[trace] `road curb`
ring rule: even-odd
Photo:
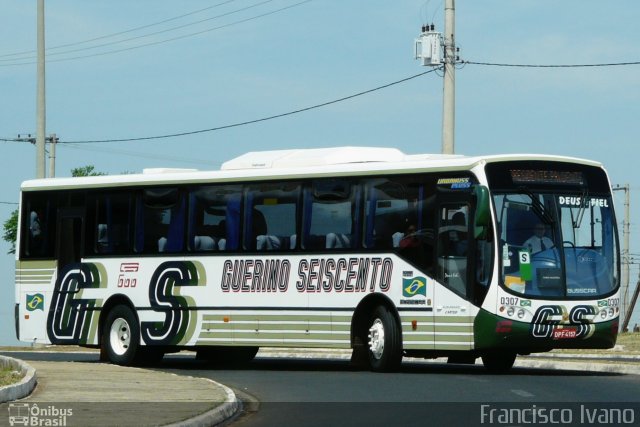
[[[224,390],[226,397],[225,401],[220,405],[204,413],[180,422],[166,425],[166,427],[206,427],[219,425],[228,421],[238,414],[241,408],[241,404],[232,390],[223,384],[217,382],[210,379],[198,377],[193,377],[201,380],[205,380]]]
[[[23,376],[22,380],[18,383],[2,387],[0,387],[0,403],[21,399],[30,395],[36,386],[37,380],[36,370],[26,363],[20,360],[5,356],[0,356],[0,368],[9,368],[13,370],[21,372]]]

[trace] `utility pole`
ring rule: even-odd
[[[49,140],[50,145],[49,156],[49,178],[51,178],[55,177],[55,169],[56,147],[58,140],[58,139],[55,133],[50,135]]]
[[[628,326],[634,309],[637,302],[640,291],[640,272],[637,284],[636,282],[636,287],[632,297],[631,302],[629,309],[624,317],[623,323],[621,327],[622,332],[628,331]]]
[[[625,216],[623,222],[623,244],[621,256],[621,264],[622,269],[621,274],[621,294],[622,292],[621,305],[622,313],[627,315],[628,308],[629,286],[630,272],[629,274],[630,258],[630,188],[628,183],[623,186],[618,185],[612,189],[615,191],[625,191],[625,197],[624,205],[625,209]]]
[[[442,154],[454,154],[455,124],[455,65],[458,59],[455,44],[455,0],[446,0],[445,7],[445,19],[444,38],[441,33],[436,32],[433,24],[423,26],[421,35],[415,40],[415,59],[421,60],[423,66],[443,67],[444,71],[443,94],[442,139]]]
[[[37,124],[36,141],[36,178],[45,178],[45,145],[46,123],[45,83],[45,33],[44,10],[44,0],[38,0],[37,5],[37,107],[36,112],[37,116],[36,120]]]
[[[442,154],[454,154],[455,150],[454,146],[455,128],[455,66],[456,60],[455,37],[455,0],[446,0],[445,5],[444,49],[444,76],[443,99],[442,138]]]

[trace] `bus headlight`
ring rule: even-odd
[[[525,315],[525,311],[522,309],[520,309],[517,314],[517,316],[519,319],[523,319]]]
[[[606,309],[603,309],[602,311],[601,309],[600,316],[602,319],[606,319],[607,315],[607,313]]]
[[[507,311],[507,315],[510,317],[512,317],[514,315],[515,309],[513,307],[509,307]]]

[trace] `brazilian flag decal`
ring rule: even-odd
[[[44,311],[44,296],[40,292],[36,294],[32,295],[27,294],[26,299],[26,305],[27,311],[31,311],[40,310]]]
[[[413,297],[417,295],[421,295],[426,297],[426,278],[422,277],[416,277],[412,278],[403,278],[403,297]]]

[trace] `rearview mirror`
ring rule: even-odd
[[[476,201],[474,220],[474,236],[476,239],[485,240],[487,237],[487,231],[490,224],[490,204],[489,191],[486,186],[478,185],[474,185],[474,193]]]

